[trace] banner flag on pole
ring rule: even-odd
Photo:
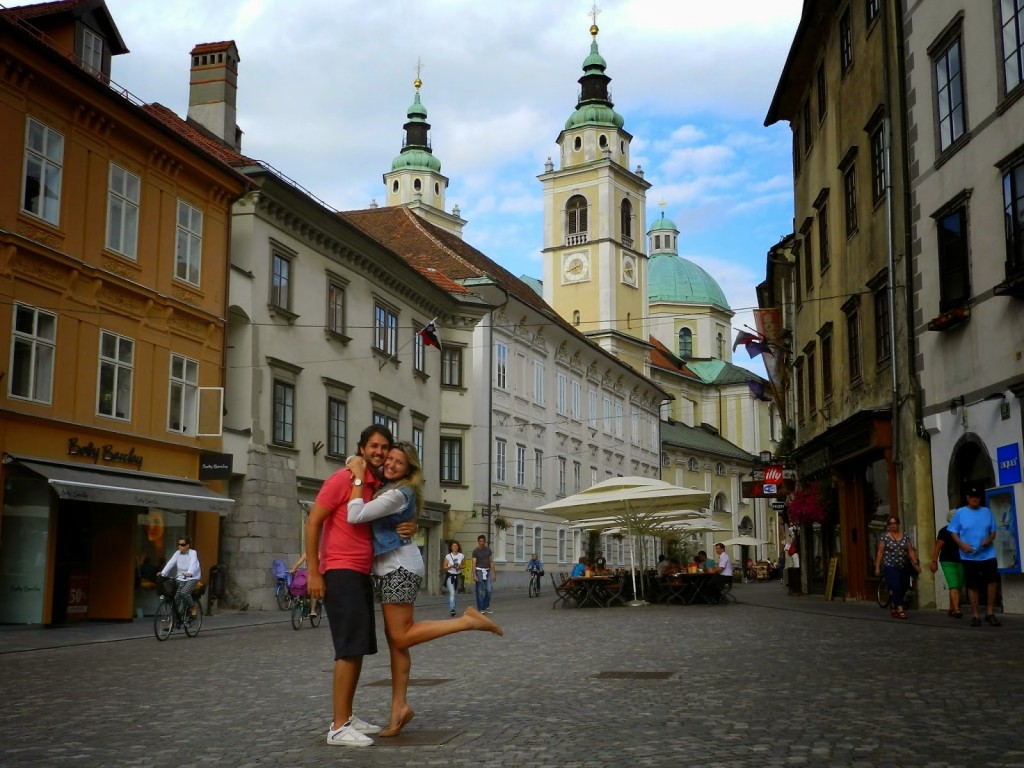
[[[443,348],[437,334],[436,319],[427,324],[419,333],[419,335],[426,346],[434,346],[440,349]]]

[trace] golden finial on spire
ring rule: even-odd
[[[596,39],[599,29],[596,23],[597,16],[602,12],[597,6],[595,1],[591,10],[588,14],[592,19],[592,24],[590,28],[590,34]]]
[[[420,77],[421,73],[424,68],[424,66],[420,57],[418,57],[416,68],[416,72],[417,76],[414,82],[414,86],[416,89],[418,91],[422,85],[422,81]]]

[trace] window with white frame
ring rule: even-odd
[[[449,345],[443,348],[441,352],[441,386],[456,387],[462,387],[462,369],[463,353],[461,348]]]
[[[294,433],[295,423],[295,387],[292,382],[279,379],[274,379],[273,384],[273,440],[274,444],[289,446],[294,445],[295,439]]]
[[[886,192],[887,182],[886,161],[884,143],[884,125],[880,124],[871,132],[870,139],[872,184],[872,190],[873,202],[878,202]]]
[[[442,437],[440,443],[441,453],[440,482],[445,483],[462,483],[462,439],[457,437]]]
[[[588,419],[590,428],[596,430],[598,427],[598,404],[597,391],[593,388],[589,388],[588,393]]]
[[[526,481],[526,446],[517,443],[515,447],[516,448],[515,471],[515,485],[521,487],[525,487]]]
[[[849,6],[840,17],[839,30],[841,69],[844,76],[852,66],[853,62],[853,49],[852,26],[851,16]]]
[[[566,478],[567,462],[565,457],[558,457],[558,494],[563,497],[566,493]]]
[[[374,307],[374,347],[392,357],[397,351],[397,334],[398,316],[394,310],[376,301]]]
[[[412,429],[412,439],[411,441],[416,450],[418,459],[420,460],[421,466],[425,460],[424,452],[425,440],[425,432],[422,425],[414,425]]]
[[[576,380],[572,380],[571,397],[571,417],[578,422],[581,418],[581,382]]]
[[[545,400],[544,395],[544,363],[539,360],[534,360],[534,389],[533,402],[538,405],[544,405]]]
[[[194,286],[200,286],[203,223],[203,212],[181,200],[178,200],[177,207],[175,271],[175,277]]]
[[[170,383],[168,417],[168,430],[183,433],[194,431],[197,418],[198,388],[198,361],[171,352],[170,361]]]
[[[502,343],[497,343],[494,347],[494,355],[495,375],[494,386],[503,390],[507,390],[507,376],[508,346]]]
[[[134,260],[137,256],[137,242],[141,183],[140,177],[111,162],[109,166],[106,248]]]
[[[495,438],[494,450],[495,454],[494,459],[494,480],[499,483],[506,483],[507,475],[506,471],[507,451],[507,441],[502,438]]]
[[[690,471],[696,472],[700,470],[700,463],[696,458],[692,457],[688,459],[687,465],[687,469]]]
[[[372,414],[372,423],[383,426],[388,429],[394,439],[399,439],[399,422],[397,416],[385,410],[380,410],[375,408]]]
[[[329,397],[327,403],[327,455],[338,458],[346,456],[347,421],[347,403],[344,399],[337,397]]]
[[[726,473],[726,469],[724,463],[718,461],[715,466],[715,474],[718,476],[724,476]]]
[[[62,181],[64,136],[31,117],[27,117],[26,129],[25,160],[23,183],[23,201],[22,210],[55,225],[59,224]]]
[[[533,529],[533,551],[543,562],[543,526],[534,524]]]
[[[543,490],[543,466],[544,456],[543,451],[534,448],[534,490]]]
[[[559,372],[556,376],[556,412],[560,414],[566,414],[568,409],[568,381],[567,376],[563,373]]]
[[[557,562],[561,564],[567,562],[567,529],[559,527],[557,531]]]
[[[327,306],[327,331],[344,336],[346,327],[345,320],[346,294],[345,284],[339,280],[330,279],[328,283]]]
[[[965,96],[961,66],[961,52],[960,41],[957,37],[934,59],[934,66],[938,127],[940,151],[945,151],[965,133]]]
[[[15,304],[14,309],[9,384],[10,397],[46,404],[52,404],[57,315],[27,305]]]
[[[1002,0],[1000,4],[1001,11],[1002,45],[1002,52],[1004,67],[1004,92],[1008,94],[1021,84],[1024,79],[1024,0]]]
[[[582,531],[578,530],[572,530],[572,551],[570,557],[571,561],[576,561],[582,551]]]
[[[598,482],[598,469],[594,466],[590,466],[590,485],[587,487],[591,487]]]
[[[611,434],[613,430],[612,417],[612,404],[610,396],[605,395],[603,399],[603,431],[608,434]]]
[[[582,490],[581,486],[582,478],[582,468],[580,462],[574,460],[573,465],[573,483],[574,493],[578,493]]]
[[[525,562],[525,524],[521,522],[516,522],[514,526],[514,558],[515,562]]]
[[[639,412],[634,410],[630,412],[631,422],[631,443],[636,446],[641,445],[641,431],[640,416]]]
[[[100,359],[97,412],[101,415],[127,421],[131,419],[131,411],[134,370],[134,340],[106,331],[100,331]]]
[[[292,280],[291,276],[292,268],[292,257],[278,250],[273,250],[272,257],[271,292],[270,301],[271,306],[290,311],[292,306],[291,291]]]
[[[426,344],[423,337],[417,329],[421,325],[414,321],[413,326],[413,367],[416,372],[425,372],[425,362],[426,358],[425,351]]]
[[[623,436],[623,402],[615,402],[615,436],[621,440]]]
[[[104,40],[93,31],[83,26],[81,30],[81,44],[80,57],[83,68],[91,74],[101,74],[103,70]]]

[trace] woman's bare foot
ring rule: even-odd
[[[468,618],[471,623],[471,628],[475,630],[489,631],[499,636],[503,636],[503,631],[499,625],[473,608],[467,608],[464,614],[464,618]]]
[[[415,714],[413,710],[406,706],[397,721],[397,725],[389,725],[380,731],[378,735],[382,737],[395,737],[399,735],[402,730],[413,718]]]

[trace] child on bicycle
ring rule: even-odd
[[[164,577],[168,576],[172,568],[176,569],[177,590],[174,598],[175,604],[180,606],[183,614],[187,608],[189,615],[196,616],[196,607],[192,595],[201,576],[201,569],[197,552],[191,548],[191,537],[183,536],[178,539],[176,553],[170,557],[159,574]]]
[[[543,564],[535,552],[533,553],[526,569],[531,574],[530,578],[534,582],[536,594],[540,594],[541,578],[544,574]]]

